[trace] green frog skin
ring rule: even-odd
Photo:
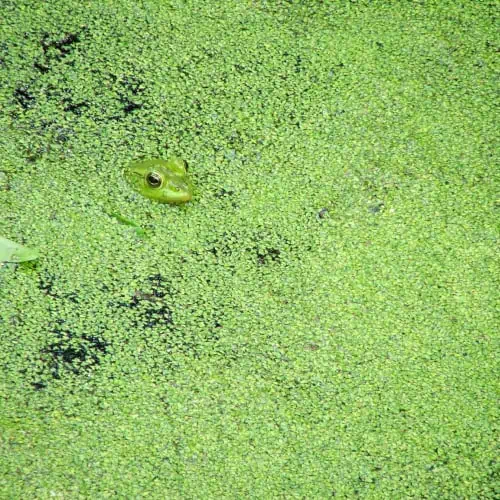
[[[157,159],[150,159],[133,162],[124,169],[124,176],[126,180],[133,189],[142,195],[150,199],[161,203],[178,204],[187,202],[191,200],[193,195],[193,190],[192,185],[187,175],[186,162],[179,158],[173,157],[167,160]]]

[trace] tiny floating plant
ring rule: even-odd
[[[187,202],[191,200],[193,196],[193,187],[187,175],[187,165],[185,161],[177,157],[173,157],[167,160],[159,159],[150,159],[132,162],[125,168],[123,173],[126,180],[133,189],[140,194],[150,199],[161,203],[178,204]]]

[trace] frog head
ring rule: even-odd
[[[151,159],[133,162],[124,169],[124,177],[132,188],[142,195],[153,200],[163,203],[177,204],[187,202],[192,199],[192,186],[187,176],[186,162],[179,158],[174,157],[167,160],[157,159]]]

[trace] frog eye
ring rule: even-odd
[[[162,178],[160,174],[156,172],[152,172],[148,173],[146,177],[146,181],[150,187],[155,188],[161,187],[162,183]]]

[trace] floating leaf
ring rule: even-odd
[[[18,263],[37,259],[39,256],[39,251],[35,249],[29,248],[2,237],[0,235],[0,262],[11,262]]]

